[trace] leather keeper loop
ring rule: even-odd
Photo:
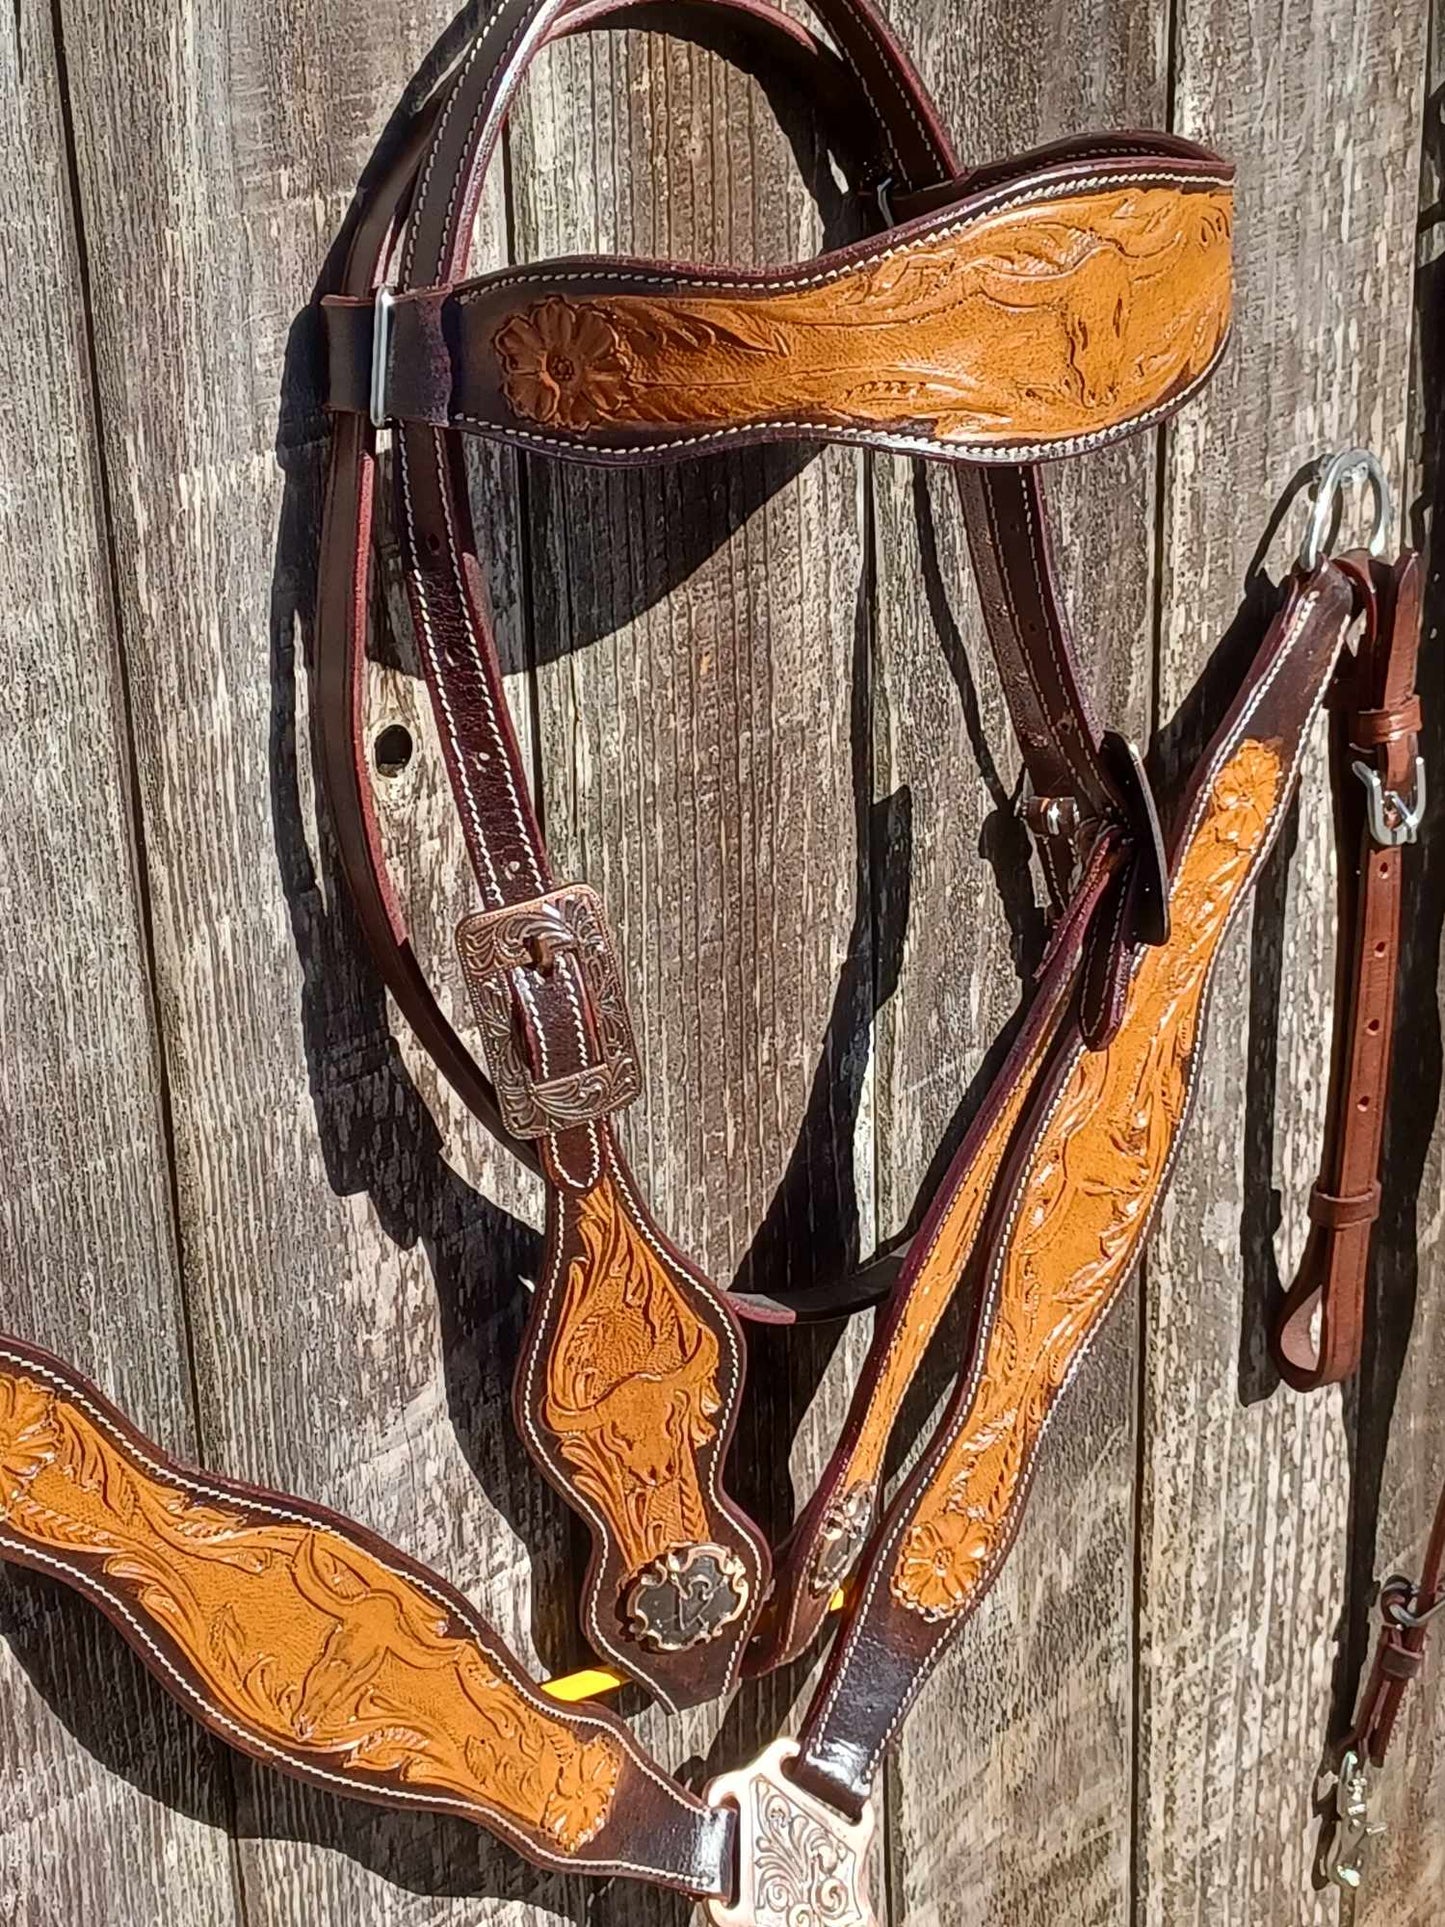
[[[1418,735],[1421,727],[1421,708],[1418,696],[1413,694],[1398,706],[1387,708],[1358,710],[1350,718],[1350,736],[1352,745],[1364,752],[1401,739]]]
[[[1399,1643],[1398,1637],[1386,1634],[1379,1656],[1380,1670],[1383,1676],[1392,1680],[1409,1681],[1418,1677],[1423,1669],[1424,1655],[1423,1650],[1411,1650]]]
[[[1381,1185],[1377,1179],[1366,1191],[1342,1196],[1325,1191],[1317,1182],[1311,1189],[1307,1213],[1312,1222],[1327,1230],[1342,1230],[1358,1224],[1371,1223],[1380,1215]]]

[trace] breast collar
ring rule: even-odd
[[[0,1340],[0,1553],[65,1578],[109,1615],[163,1684],[228,1743],[312,1782],[386,1804],[467,1815],[543,1866],[638,1878],[703,1898],[717,1923],[871,1921],[864,1869],[878,1764],[935,1665],[994,1579],[1013,1539],[1043,1433],[1139,1254],[1167,1183],[1193,1095],[1214,962],[1289,809],[1312,719],[1328,703],[1344,883],[1331,1116],[1308,1250],[1276,1337],[1281,1371],[1302,1387],[1353,1369],[1378,1176],[1399,927],[1400,854],[1423,805],[1414,681],[1421,565],[1371,552],[1325,553],[1329,518],[1354,453],[1321,478],[1311,533],[1222,720],[1162,810],[1139,750],[1095,719],[1057,595],[1037,461],[1081,454],[1158,423],[1209,379],[1230,328],[1232,169],[1200,146],[1162,133],[1093,134],[965,172],[908,60],[867,0],[815,0],[832,48],[761,0],[630,4],[500,0],[358,206],[341,288],[324,302],[332,435],[317,623],[318,752],[341,858],[370,947],[408,1022],[477,1117],[546,1178],[547,1246],[517,1378],[515,1416],[530,1453],[592,1532],[582,1626],[609,1668],[680,1708],[794,1658],[837,1627],[800,1731],[694,1796],[605,1709],[544,1691],[454,1588],[360,1527],[301,1500],[180,1468],[70,1368],[21,1341]],[[877,1297],[879,1270],[803,1299],[727,1293],[708,1280],[656,1223],[611,1126],[644,1077],[602,899],[552,870],[507,708],[464,477],[466,433],[581,463],[650,464],[755,441],[842,441],[949,462],[959,490],[984,616],[1028,778],[1026,810],[1051,910],[1051,936],[1017,1035],[890,1283],[837,1449],[777,1558],[725,1487],[750,1322],[840,1315]],[[809,88],[859,201],[882,211],[877,232],[798,268],[727,272],[613,257],[575,257],[465,278],[478,199],[516,86],[545,41],[604,21],[728,33]],[[477,893],[456,945],[487,1069],[447,1020],[417,960],[381,851],[366,768],[362,703],[379,430],[390,430],[406,589]],[[949,1400],[913,1470],[885,1503],[884,1459],[902,1404],[945,1312],[972,1293],[971,1334]],[[1421,1587],[1399,1597],[1403,1651],[1436,1602],[1440,1546]]]

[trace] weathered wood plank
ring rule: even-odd
[[[907,1722],[890,1782],[895,1917],[921,1926],[1123,1921],[1128,1907],[1131,1744],[1134,1300],[1127,1297],[1051,1433],[1018,1542],[998,1582]],[[941,1137],[955,1135],[983,1088],[990,1047],[1023,994],[1042,934],[1024,876],[1028,842],[1010,815],[1018,766],[983,634],[951,485],[893,462],[879,463],[878,789],[912,798],[912,891],[900,900],[896,875],[881,905],[880,953],[907,938],[901,982],[879,1028],[878,1107],[881,1225],[890,1232],[906,1219]],[[1164,56],[1152,8],[1055,5],[1041,10],[992,0],[959,33],[952,15],[912,4],[893,10],[968,158],[979,160],[1092,126],[1158,124],[1165,110]],[[1060,508],[1062,585],[1108,719],[1142,738],[1149,720],[1154,448],[1146,441],[1049,472],[1050,495]]]
[[[95,442],[79,255],[72,214],[61,88],[50,11],[23,5],[0,25],[0,263],[6,298],[0,345],[0,598],[6,611],[7,724],[0,748],[0,893],[8,909],[0,939],[0,1254],[0,1326],[69,1354],[116,1391],[157,1434],[184,1451],[194,1444],[154,1024],[129,804],[128,743]],[[96,1924],[184,1918],[218,1927],[237,1918],[224,1827],[229,1791],[222,1753],[185,1720],[91,1609],[41,1579],[0,1570],[0,1916],[19,1925],[67,1917]]]
[[[1295,861],[1276,867],[1220,968],[1199,1106],[1147,1269],[1140,1569],[1138,1919],[1163,1925],[1333,1922],[1338,1896],[1313,1887],[1314,1781],[1329,1730],[1336,1621],[1342,1597],[1351,1452],[1338,1393],[1302,1400],[1274,1384],[1261,1348],[1269,1295],[1300,1251],[1304,1199],[1318,1153],[1331,973],[1327,796],[1319,761],[1308,767]],[[1176,126],[1238,159],[1236,347],[1220,376],[1170,433],[1166,468],[1162,704],[1167,715],[1187,691],[1237,607],[1252,549],[1281,488],[1321,446],[1363,439],[1401,472],[1422,19],[1413,10],[1363,1],[1337,9],[1270,10],[1188,0],[1177,16]],[[1284,1224],[1275,1240],[1271,1186],[1281,1192]]]
[[[870,939],[866,572],[860,456],[834,448],[805,463],[791,451],[754,451],[623,476],[528,464],[542,794],[549,839],[562,873],[586,877],[602,891],[618,930],[647,1072],[646,1094],[624,1119],[626,1142],[665,1227],[722,1281],[739,1271],[770,1287],[806,1284],[871,1248],[873,1216],[866,1066],[873,970]],[[821,245],[819,214],[761,88],[698,47],[649,35],[607,34],[550,51],[531,82],[512,148],[518,254],[598,248],[733,264],[797,259]],[[856,1364],[863,1332],[850,1334],[820,1392],[812,1393],[836,1337],[803,1332],[753,1343],[749,1394],[733,1464],[735,1486],[775,1528],[785,1522],[791,1478],[804,1493],[842,1413],[844,1353]],[[739,1764],[785,1723],[794,1679],[745,1690],[712,1751],[718,1766]],[[640,1726],[664,1760],[709,1752],[718,1714]],[[619,1891],[618,1920],[685,1919],[679,1903]],[[837,192],[812,162],[807,116],[788,126],[831,218]],[[811,1397],[811,1411],[788,1464],[792,1429]]]
[[[331,4],[276,10],[234,0],[200,21],[173,4],[125,10],[81,0],[65,10],[83,206],[92,262],[103,426],[113,457],[122,614],[128,642],[164,1036],[171,1079],[183,1255],[192,1314],[206,1457],[226,1469],[320,1499],[376,1528],[468,1589],[521,1652],[531,1647],[531,1559],[548,1590],[569,1531],[510,1433],[506,1398],[524,1305],[518,1273],[531,1248],[482,1141],[392,1037],[387,1008],[360,950],[325,838],[317,833],[307,751],[306,674],[324,433],[308,380],[305,330],[292,334],[368,155],[444,12]],[[487,1895],[513,1925],[539,1917],[532,1898],[571,1909],[565,1882],[543,1880],[477,1830],[326,1799],[268,1772],[238,1765],[238,1862],[253,1927],[346,1919],[382,1923],[475,1921]],[[439,769],[423,756],[385,796],[391,840],[436,857],[441,881],[415,883],[427,925],[443,932],[460,873],[452,846],[425,839],[439,819]],[[376,678],[376,722],[388,718],[400,678],[382,662]]]
[[[1417,1574],[1445,1470],[1445,1257],[1439,1201],[1445,1188],[1445,1148],[1440,1107],[1442,1059],[1439,995],[1440,937],[1445,908],[1445,851],[1434,806],[1420,843],[1410,855],[1393,1096],[1388,1122],[1376,1282],[1378,1325],[1361,1380],[1376,1423],[1362,1427],[1355,1474],[1361,1490],[1359,1553],[1374,1575]],[[1424,97],[1420,235],[1411,377],[1408,530],[1412,541],[1431,544],[1421,672],[1429,776],[1441,769],[1445,729],[1445,667],[1438,646],[1445,595],[1445,562],[1438,543],[1445,476],[1445,261],[1441,246],[1442,185],[1445,181],[1445,139],[1440,110],[1445,61],[1445,15],[1432,8],[1430,59]],[[1436,1650],[1420,1685],[1411,1687],[1380,1792],[1380,1813],[1388,1830],[1372,1852],[1368,1882],[1354,1909],[1355,1927],[1429,1921],[1437,1915],[1445,1882],[1445,1669]],[[1359,1655],[1379,1623],[1352,1627],[1352,1656]]]

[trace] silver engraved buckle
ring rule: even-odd
[[[600,898],[587,884],[573,883],[524,902],[468,916],[456,928],[457,949],[504,1124],[516,1137],[533,1138],[591,1123],[626,1106],[641,1089],[640,1064],[616,954]],[[548,978],[564,954],[574,963],[598,1056],[582,1067],[547,1078],[536,1078],[513,1017],[511,973],[526,970]]]
[[[1323,1870],[1327,1879],[1346,1892],[1356,1892],[1362,1884],[1370,1841],[1385,1831],[1384,1824],[1373,1817],[1376,1789],[1368,1762],[1352,1747],[1341,1758],[1334,1793],[1335,1809],[1331,1832],[1323,1855]]]
[[[799,1923],[826,1923],[826,1927],[878,1927],[877,1916],[865,1889],[867,1856],[877,1821],[871,1799],[856,1823],[796,1784],[784,1770],[799,1752],[798,1742],[784,1738],[772,1742],[750,1766],[713,1778],[704,1793],[710,1807],[732,1806],[737,1810],[738,1869],[736,1894],[729,1900],[710,1898],[703,1903],[713,1927],[799,1927]]]

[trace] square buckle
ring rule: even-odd
[[[773,1741],[751,1766],[715,1777],[703,1791],[709,1807],[732,1807],[737,1813],[736,1891],[728,1898],[706,1898],[704,1904],[711,1927],[796,1927],[796,1923],[826,1923],[826,1927],[880,1927],[867,1888],[868,1854],[877,1821],[871,1799],[856,1823],[798,1785],[785,1770],[801,1751],[798,1742],[784,1738]]]
[[[534,1138],[592,1123],[632,1103],[641,1088],[640,1064],[617,958],[601,901],[589,885],[573,883],[524,902],[468,916],[456,928],[457,949],[504,1124],[517,1137]],[[571,957],[581,981],[592,1033],[600,1054],[595,1061],[545,1080],[536,1079],[514,1020],[510,975],[516,970],[531,970],[547,977],[560,955]]]

